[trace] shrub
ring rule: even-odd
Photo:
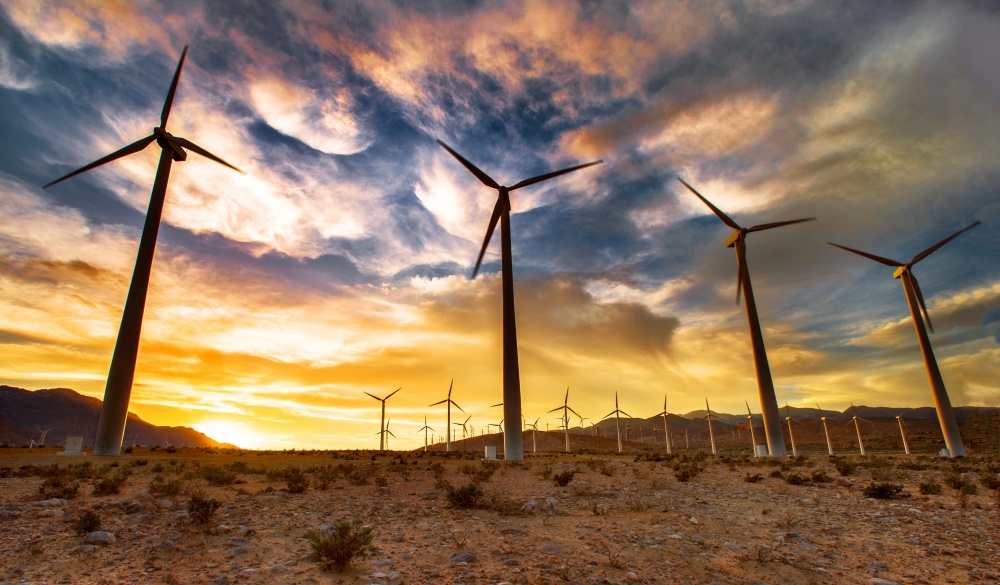
[[[796,472],[791,472],[784,480],[790,485],[807,485],[810,483],[810,479]]]
[[[309,486],[309,480],[299,467],[289,467],[285,474],[287,485],[287,492],[294,494],[300,494],[305,492]]]
[[[833,462],[838,473],[842,476],[847,476],[851,475],[857,466],[855,463],[842,459],[838,459]]]
[[[86,510],[77,514],[77,518],[73,522],[73,529],[79,534],[88,534],[99,530],[102,522],[100,515],[91,510]]]
[[[183,490],[184,484],[180,479],[173,479],[167,480],[160,476],[155,476],[149,485],[148,491],[150,495],[159,496],[175,496],[180,494]]]
[[[822,470],[814,470],[811,474],[811,481],[815,483],[830,483],[834,480]]]
[[[234,484],[238,478],[237,473],[218,465],[212,464],[201,466],[198,470],[198,475],[207,481],[210,485],[221,486]]]
[[[209,524],[217,509],[221,506],[221,502],[211,498],[207,498],[200,493],[193,493],[188,503],[188,512],[193,523],[201,525],[205,525]]]
[[[980,483],[985,487],[990,490],[995,490],[1000,488],[1000,481],[996,474],[988,473],[990,474],[981,474],[980,479]]]
[[[477,507],[484,495],[484,493],[475,482],[471,482],[463,486],[456,487],[449,485],[446,488],[446,498],[451,505],[457,508],[468,509]]]
[[[763,479],[763,475],[756,473],[754,474],[746,473],[744,480],[745,482],[753,484],[758,482]]]
[[[927,481],[919,483],[919,493],[923,495],[940,495],[942,492],[942,485],[932,480]]]
[[[50,477],[41,484],[38,491],[41,499],[59,498],[62,499],[72,499],[76,497],[79,487],[79,482],[70,482],[60,477]]]
[[[697,476],[702,470],[698,465],[693,463],[691,464],[685,464],[679,465],[674,469],[675,477],[678,482],[685,483]]]
[[[566,486],[574,477],[574,471],[564,471],[555,474],[553,478],[555,485],[562,487]]]
[[[899,497],[903,490],[903,486],[886,482],[874,482],[865,486],[862,491],[863,495],[866,497],[878,499],[894,499]]]
[[[974,483],[959,473],[950,473],[945,476],[944,483],[953,488],[966,495],[974,495],[977,493],[977,489]]]
[[[351,522],[338,522],[332,527],[307,532],[305,536],[309,540],[312,549],[311,560],[320,563],[320,568],[324,571],[332,571],[342,572],[350,565],[353,560],[365,558],[375,553],[377,549],[372,545],[374,528],[363,526],[359,518]]]
[[[499,462],[493,461],[487,461],[485,460],[481,462],[481,466],[470,475],[474,482],[482,483],[488,481],[499,467]]]
[[[768,475],[769,478],[783,479],[782,469],[773,469]]]
[[[93,495],[114,495],[120,493],[122,487],[125,483],[130,474],[122,471],[110,477],[103,478],[96,483],[94,487]]]

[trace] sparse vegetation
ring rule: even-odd
[[[162,476],[158,475],[153,478],[149,485],[148,491],[150,495],[163,497],[176,496],[180,494],[184,488],[184,484],[182,480],[178,479],[173,479],[167,480]]]
[[[235,484],[238,478],[238,474],[221,466],[213,464],[200,466],[197,471],[198,476],[206,480],[210,485],[221,486]]]
[[[919,493],[923,495],[940,495],[942,492],[942,485],[932,480],[928,480],[920,483],[919,486]]]
[[[475,482],[471,482],[462,486],[456,487],[448,485],[446,489],[446,498],[450,505],[457,508],[465,509],[476,508],[480,503],[484,495],[484,493]]]
[[[79,482],[75,481],[69,481],[61,477],[50,477],[43,481],[38,490],[40,499],[60,498],[61,499],[72,499],[76,497],[79,489]]]
[[[331,526],[307,532],[305,536],[309,541],[312,550],[310,559],[319,563],[322,571],[331,571],[342,572],[348,568],[353,561],[366,558],[378,551],[372,544],[374,536],[372,527],[364,526],[359,518],[352,522],[342,521]]]
[[[102,522],[100,515],[96,512],[92,510],[85,510],[77,514],[73,522],[73,528],[76,533],[81,534],[88,534],[100,530]]]
[[[305,473],[298,467],[289,467],[285,473],[285,478],[288,492],[294,494],[300,494],[306,492],[309,486],[309,480]]]
[[[752,484],[757,483],[764,478],[762,474],[756,473],[752,474],[748,472],[745,474],[744,481]]]
[[[899,497],[903,491],[904,486],[887,482],[871,482],[863,488],[862,492],[865,497],[879,499],[895,499]]]
[[[108,495],[115,495],[120,493],[121,489],[127,481],[129,474],[124,469],[109,477],[105,477],[99,480],[94,486],[93,495],[99,496]]]
[[[557,473],[553,476],[554,483],[556,486],[565,487],[573,479],[574,475],[574,471],[565,471]]]
[[[851,476],[857,466],[856,464],[845,459],[837,458],[835,459],[831,458],[838,473],[842,476]]]
[[[191,521],[196,524],[206,526],[210,523],[215,513],[221,505],[219,501],[205,496],[199,492],[194,492],[190,497],[187,508]]]

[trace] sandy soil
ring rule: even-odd
[[[852,458],[864,464],[842,478],[828,457],[813,456],[783,471],[776,462],[754,465],[752,460],[638,461],[607,455],[532,455],[522,463],[486,466],[477,459],[461,460],[405,453],[379,457],[372,468],[371,454],[207,452],[184,449],[172,454],[142,450],[116,459],[56,457],[53,450],[0,449],[0,583],[430,583],[890,583],[962,583],[1000,580],[1000,514],[996,495],[981,482],[997,459],[965,460],[959,467],[978,493],[967,496],[944,484],[941,495],[920,496],[920,482],[943,483],[953,464],[930,457],[882,457],[874,461]],[[378,553],[341,574],[324,572],[309,558],[310,546],[303,533],[336,521],[358,518],[373,527]],[[117,495],[93,495],[96,478],[82,479],[76,498],[40,501],[44,469],[20,467],[58,464],[63,471],[84,462],[102,470],[105,479],[127,468],[131,473]],[[457,509],[449,505],[445,486],[468,484],[475,475],[486,495],[479,509]],[[85,509],[97,512],[113,544],[85,545],[73,522]],[[184,519],[192,490],[222,503],[207,526]],[[904,498],[887,500],[866,499],[861,490],[874,479],[904,486]],[[202,470],[235,464],[244,471],[232,485],[209,485]],[[279,470],[300,467],[311,484],[304,494],[290,494]],[[173,496],[149,495],[151,482],[178,480],[185,491]],[[821,471],[835,482],[790,485],[788,475],[809,477]],[[562,471],[576,471],[566,487],[558,487],[550,477]],[[673,468],[704,470],[682,483]],[[760,473],[765,478],[750,484],[744,477]]]

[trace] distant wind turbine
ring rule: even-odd
[[[40,431],[40,437],[37,443],[37,447],[45,447],[45,442],[48,432],[54,429],[54,427],[44,430],[36,426],[36,429]]]
[[[790,415],[790,409],[786,401],[786,420],[788,427],[793,456],[798,456],[797,451],[795,443],[794,438],[792,427],[792,419]]]
[[[902,417],[902,413],[899,414],[901,415],[897,415],[896,418],[898,422],[901,434],[905,454],[910,455],[910,450],[906,439],[903,420]]]
[[[748,422],[749,420],[751,438],[753,450],[753,457],[757,457],[757,453],[756,442],[753,423],[753,416],[751,410],[749,406],[748,401],[744,400],[748,411]]]
[[[770,456],[785,456],[785,451],[780,422],[780,415],[754,298],[747,264],[745,239],[747,234],[803,222],[813,221],[817,218],[805,218],[757,225],[749,228],[743,228],[678,176],[678,180],[708,206],[723,223],[734,230],[726,242],[726,246],[735,249],[738,269],[736,299],[738,305],[741,289],[744,297],[751,338],[751,346],[754,360],[766,440]]]
[[[540,417],[538,417],[534,423],[526,423],[526,425],[532,428],[533,449],[533,453],[537,453],[537,427]]]
[[[717,456],[717,451],[712,423],[712,414],[706,397],[706,408],[707,414],[706,418],[708,422],[708,428],[710,437],[712,454],[713,456]]]
[[[366,391],[364,393],[380,402],[381,402],[381,418],[379,436],[380,434],[380,451],[385,451],[386,449],[385,433],[383,432],[386,427],[386,418],[385,413],[386,405],[386,401],[396,393],[402,389],[398,388],[384,398],[380,398]]]
[[[465,411],[456,403],[451,398],[453,386],[453,378],[449,386],[449,387],[448,395],[446,399],[429,405],[430,406],[438,405],[443,403],[447,404],[446,440],[446,451],[450,452],[451,448],[451,422],[450,415],[451,406],[453,405],[464,413]]]
[[[672,450],[670,442],[670,437],[667,420],[667,396],[665,393],[664,397],[663,410],[660,414],[662,416],[664,425],[664,436],[666,451],[668,455],[672,454]],[[654,429],[654,436],[655,434],[655,427]]]
[[[386,434],[395,438],[395,436],[389,428],[389,424],[391,421],[391,419],[387,420],[383,430],[376,433],[384,436]],[[386,437],[385,442],[385,446],[387,450],[388,447],[388,441]]]
[[[553,409],[547,412],[550,413],[562,410],[563,412],[562,417],[565,439],[565,448],[567,453],[571,452],[569,432],[569,413],[571,412],[577,416],[583,418],[575,410],[568,406],[568,401],[569,387],[567,387],[565,396],[564,405]]]
[[[172,161],[185,161],[189,150],[242,173],[239,169],[190,141],[173,135],[165,130],[187,50],[185,46],[174,75],[161,114],[160,125],[153,128],[152,134],[47,184],[42,188],[47,188],[67,179],[123,157],[140,152],[155,141],[161,151],[132,278],[111,363],[94,446],[93,455],[120,455],[134,376],[144,310],[156,240]]]
[[[827,421],[827,417],[823,415],[823,411],[817,403],[817,408],[820,412],[820,417],[823,425],[824,431],[825,436],[828,447],[828,452],[830,456],[834,456],[834,452],[830,438],[828,430]]]
[[[428,431],[435,430],[427,425],[427,418],[425,414],[425,425],[420,429],[416,432],[425,432],[425,454],[428,450]]]
[[[977,221],[915,255],[908,264],[836,244],[828,243],[833,246],[896,269],[892,277],[900,279],[909,308],[928,376],[939,422],[950,457],[964,457],[966,453],[959,431],[956,418],[927,334],[927,329],[934,332],[920,287],[911,269],[914,265],[956,237],[981,223]],[[922,310],[923,318],[919,315]],[[924,325],[926,319],[926,330]]]
[[[501,185],[442,141],[438,140],[438,144],[442,146],[485,185],[498,191],[498,196],[472,276],[476,277],[496,226],[500,222],[501,242],[503,373],[504,419],[509,420],[521,420],[521,401],[515,315],[510,227],[510,217],[511,205],[509,195],[511,191],[532,185],[568,173],[601,163],[600,160],[548,173],[521,181],[509,187]],[[505,460],[518,460],[523,458],[522,433],[512,433],[505,437]]]
[[[619,409],[618,394],[616,391],[615,396],[615,410],[610,413],[601,419],[602,420],[606,419],[613,415],[615,416],[616,422],[616,429],[618,445],[618,452],[623,453],[623,447],[621,435],[620,419],[620,415],[623,414],[631,419],[631,415]]]
[[[862,456],[866,454],[860,429],[858,422],[859,418],[856,413],[856,410],[852,402],[851,405],[852,419],[856,430],[859,443],[859,451]]]

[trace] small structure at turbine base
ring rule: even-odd
[[[57,452],[57,455],[64,456],[84,456],[87,454],[82,451],[83,443],[83,436],[71,436],[66,439],[65,451]]]
[[[485,446],[484,460],[496,460],[497,456],[496,457],[497,446]]]

